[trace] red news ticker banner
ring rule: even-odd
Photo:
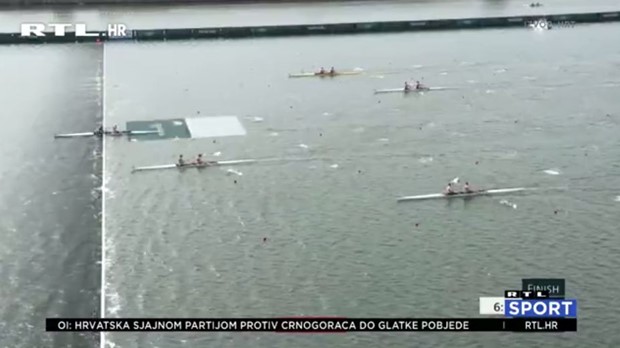
[[[559,318],[552,319],[496,318],[451,319],[441,318],[415,319],[409,318],[298,318],[209,318],[199,319],[177,318],[129,318],[99,319],[77,318],[46,318],[46,331],[55,332],[214,332],[266,332],[289,333],[331,333],[364,332],[467,332],[475,331],[482,332],[556,332],[577,331],[577,319]]]

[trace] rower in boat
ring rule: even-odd
[[[198,154],[196,160],[194,162],[195,165],[200,166],[204,165],[205,163],[202,157],[202,154]]]
[[[456,194],[456,193],[453,188],[452,183],[448,183],[448,184],[444,191],[444,195],[452,195]]]
[[[331,74],[329,75],[335,75],[336,73],[335,68],[332,66],[329,73]]]
[[[116,125],[114,125],[112,131],[112,135],[121,135],[122,133],[118,130],[118,126]]]
[[[419,81],[416,81],[416,90],[424,89],[424,88]]]
[[[409,82],[405,81],[404,90],[406,92],[410,91],[411,89],[411,84],[410,86]]]
[[[318,75],[322,75],[326,74],[326,72],[324,68],[322,66],[318,74]]]
[[[194,163],[195,165],[200,166],[204,166],[204,167],[217,165],[219,163],[216,161],[207,161],[203,160],[202,154],[199,154],[197,157],[196,161]]]
[[[463,187],[463,192],[466,193],[472,193],[476,192],[472,190],[468,182],[465,182],[465,183]]]
[[[104,132],[104,129],[102,125],[101,124],[97,130],[95,130],[94,134],[97,136],[103,136]]]
[[[182,154],[178,156],[180,157],[179,158],[177,164],[178,167],[181,167],[186,165],[185,161]]]

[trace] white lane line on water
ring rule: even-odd
[[[102,136],[102,177],[101,179],[102,203],[101,220],[102,218],[101,229],[101,253],[102,257],[101,264],[101,292],[100,317],[105,319],[105,308],[106,294],[105,290],[106,282],[106,271],[105,273],[106,262],[105,213],[106,199],[105,195],[106,189],[105,190],[106,179],[106,158],[105,154],[106,142],[106,137]],[[106,85],[105,80],[105,72],[106,56],[105,43],[102,42],[102,53],[101,90],[102,95],[101,99],[102,107],[102,125],[105,126],[106,106],[105,89]],[[105,348],[105,332],[100,332],[100,348]]]

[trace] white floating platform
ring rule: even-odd
[[[187,128],[191,135],[191,138],[207,138],[214,137],[237,136],[242,136],[247,134],[246,130],[239,120],[237,116],[212,116],[210,117],[204,117],[186,118],[185,120]]]

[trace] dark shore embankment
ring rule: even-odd
[[[439,30],[452,30],[519,27],[524,28],[528,27],[529,23],[545,20],[555,28],[561,30],[565,27],[588,23],[611,22],[620,21],[620,11],[614,12],[579,13],[571,14],[494,17],[459,19],[420,20],[416,21],[391,21],[348,23],[263,26],[200,28],[172,29],[137,30],[131,30],[127,32],[127,36],[122,38],[108,38],[105,32],[100,32],[100,37],[76,37],[75,33],[69,32],[63,37],[56,37],[50,32],[44,37],[23,37],[18,33],[0,33],[0,44],[39,43],[88,42],[114,40],[136,40],[140,41],[153,40],[159,41],[172,40],[205,39],[222,39],[317,35],[418,31]]]
[[[23,9],[43,7],[57,7],[80,6],[91,6],[112,5],[119,6],[154,5],[160,6],[164,5],[175,6],[189,4],[210,4],[219,5],[250,4],[263,3],[267,4],[271,3],[275,4],[290,3],[294,4],[305,3],[319,3],[334,2],[334,0],[262,0],[258,1],[254,0],[180,0],[176,1],[166,0],[0,0],[0,8],[18,8]],[[376,2],[376,0],[338,0],[335,2]],[[419,2],[431,2],[434,0],[416,0]]]

